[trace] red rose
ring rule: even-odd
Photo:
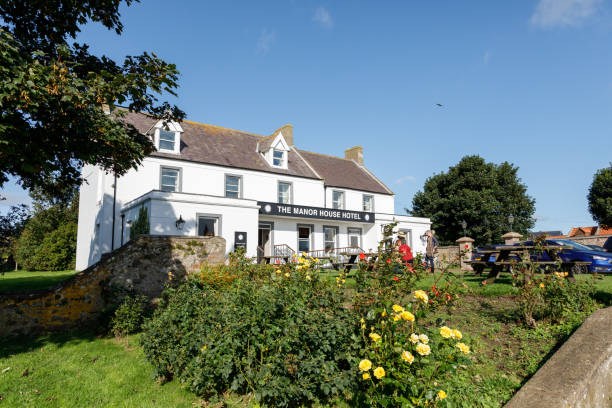
[[[280,259],[277,259],[276,262],[276,264],[280,264]]]
[[[399,279],[396,275],[395,277],[394,275],[393,280],[398,281]]]
[[[482,280],[482,285],[486,285],[487,283],[487,282],[485,279],[483,282]]]
[[[391,261],[391,259],[387,259],[386,262],[388,265]]]
[[[447,299],[450,300],[451,299],[451,295],[450,294],[446,294]]]
[[[436,291],[436,287],[434,284],[432,287],[433,292],[434,291]]]
[[[469,244],[466,243],[465,246],[466,250],[467,249],[469,248]]]
[[[360,253],[359,258],[362,260],[364,260],[366,256],[365,255],[364,253]]]
[[[414,272],[414,268],[412,266],[408,266],[407,269],[408,271],[413,272]]]

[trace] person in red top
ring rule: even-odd
[[[402,260],[403,260],[405,264],[412,264],[413,259],[413,255],[410,247],[406,243],[405,234],[399,232],[398,236],[398,240],[396,241],[396,245],[398,249],[398,250],[402,255]]]

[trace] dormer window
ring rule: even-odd
[[[280,167],[284,168],[286,167],[285,162],[285,156],[286,152],[282,150],[273,149],[273,165],[276,167]]]
[[[175,146],[176,136],[175,132],[170,131],[166,129],[159,129],[159,150],[166,150],[174,152],[175,150]]]
[[[172,121],[164,123],[163,121],[159,121],[153,128],[151,133],[154,139],[155,146],[159,152],[168,153],[180,154],[181,134],[183,131],[182,127],[177,123]]]

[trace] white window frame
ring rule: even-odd
[[[309,246],[309,251],[313,251],[314,231],[314,224],[297,224],[297,248],[299,253],[300,251],[300,241],[305,239],[300,238],[299,233],[299,229],[302,228],[308,228],[310,231],[308,240]]]
[[[347,230],[347,243],[350,248],[352,246],[350,241],[351,237],[351,234],[355,235],[355,233],[358,237],[358,242],[357,246],[362,249],[362,241],[363,243],[362,234],[362,229],[360,228],[352,227],[348,227]]]
[[[179,132],[175,132],[168,129],[161,128],[157,130],[158,134],[158,151],[165,152],[170,152],[175,153],[177,149],[176,148],[178,136],[177,133]],[[172,148],[170,149],[162,147],[162,132],[169,133],[167,134],[172,134],[174,137],[172,143]]]
[[[272,165],[273,167],[282,168],[286,168],[287,156],[287,152],[284,150],[278,149],[274,148],[276,149],[272,149]],[[276,152],[281,153],[282,157],[280,159],[279,158],[280,162],[279,164],[274,164],[277,159],[275,156]]]
[[[196,213],[196,223],[195,236],[199,236],[199,230],[200,218],[214,219],[214,236],[222,236],[222,215],[218,214],[200,213]]]
[[[243,198],[243,178],[241,175],[233,174],[225,174],[224,192],[224,196],[227,198],[239,198],[237,199]],[[233,177],[238,178],[238,195],[239,196],[235,197],[228,196],[227,182],[229,177]]]
[[[277,186],[277,202],[280,204],[292,204],[293,202],[293,183],[289,182],[282,181],[278,181]],[[288,198],[288,202],[281,202],[281,185],[287,185],[289,186],[288,193],[289,197]]]
[[[326,250],[325,245],[327,241],[326,242],[326,238],[325,233],[326,229],[331,229],[335,230],[335,241],[333,247],[334,248],[338,248],[339,246],[339,238],[340,233],[339,228],[338,226],[323,225],[323,247],[325,252]]]
[[[368,194],[364,194],[362,197],[362,210],[365,212],[375,212],[375,199],[373,195]],[[371,202],[371,207],[368,211],[366,208],[366,198],[370,198]]]
[[[161,191],[170,192],[181,192],[182,190],[182,169],[177,167],[167,166],[160,166],[159,186],[159,190]],[[177,171],[177,179],[176,190],[172,191],[163,189],[163,174],[164,170],[168,170]]]
[[[339,190],[332,190],[332,209],[336,209],[343,210],[345,209],[346,200],[346,196],[345,191]],[[336,202],[334,195],[338,192],[341,196],[341,203],[338,203],[341,206],[335,206],[337,205],[337,200]]]

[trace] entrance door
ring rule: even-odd
[[[271,241],[271,237],[272,225],[268,223],[260,223],[258,231],[258,246],[257,251],[258,257],[265,256],[271,256],[271,248],[272,246]]]
[[[332,250],[338,247],[337,244],[338,227],[333,227],[325,226],[323,227],[324,239],[324,244],[325,252],[329,253],[333,252]]]
[[[348,228],[347,233],[348,231],[348,242],[349,246],[354,248],[357,247],[361,248],[361,238],[362,232],[360,228]]]

